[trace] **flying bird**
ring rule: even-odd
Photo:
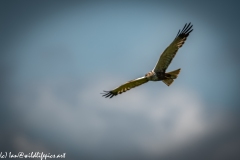
[[[167,47],[161,55],[156,65],[153,70],[149,72],[143,77],[142,77],[129,81],[122,85],[110,91],[104,91],[104,92],[102,96],[107,98],[107,97],[111,98],[129,90],[133,88],[143,84],[149,81],[162,81],[168,86],[170,86],[177,77],[180,72],[181,69],[179,69],[166,73],[166,69],[167,69],[178,50],[184,43],[191,32],[193,31],[191,23],[186,23],[183,28],[182,30],[179,30],[175,38],[171,44]]]

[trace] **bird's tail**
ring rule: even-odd
[[[179,74],[181,69],[179,69],[166,73],[167,74],[171,76],[167,79],[163,80],[162,81],[168,86],[169,86],[173,83],[174,79],[175,79],[178,77],[178,73]]]

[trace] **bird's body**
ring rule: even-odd
[[[146,74],[145,75],[146,78],[150,81],[161,81],[172,77],[171,76],[169,73],[161,72],[149,71],[151,72],[149,72]]]
[[[103,96],[111,98],[128,90],[135,87],[145,83],[149,81],[162,81],[168,86],[170,86],[177,77],[180,72],[180,69],[179,69],[166,73],[166,69],[167,69],[178,50],[182,46],[193,29],[191,29],[192,27],[191,23],[187,24],[186,23],[181,32],[180,29],[176,37],[172,43],[167,47],[161,55],[156,65],[153,70],[149,72],[143,77],[132,80],[110,91],[104,91]]]

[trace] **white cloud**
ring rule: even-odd
[[[136,150],[140,151],[145,154],[156,155],[167,154],[184,146],[190,143],[194,143],[195,139],[200,139],[208,133],[214,125],[204,120],[204,106],[199,97],[195,92],[181,87],[172,86],[157,92],[155,91],[151,92],[150,88],[141,87],[133,89],[129,91],[111,99],[105,99],[99,94],[104,86],[110,86],[115,80],[105,81],[100,79],[98,83],[87,84],[83,89],[75,88],[79,91],[76,97],[76,103],[72,104],[65,99],[59,97],[56,88],[59,87],[52,84],[43,84],[36,89],[36,96],[34,100],[26,100],[22,106],[30,106],[26,108],[30,114],[26,114],[25,110],[21,111],[26,115],[24,119],[28,125],[29,129],[36,129],[41,132],[46,132],[50,135],[55,135],[58,137],[68,137],[67,141],[63,139],[61,144],[77,147],[83,147],[87,151],[97,152],[100,150],[104,153],[119,148],[123,150],[128,150],[128,146],[137,146]],[[53,142],[56,137],[52,136]]]

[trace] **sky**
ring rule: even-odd
[[[66,159],[72,160],[83,159],[147,159],[180,160],[197,159],[214,160],[239,159],[240,137],[240,89],[238,81],[239,75],[239,30],[240,26],[238,2],[234,1],[113,1],[16,1],[0,1],[0,54],[0,70],[1,74],[0,89],[1,98],[0,135],[0,152],[24,153],[39,152],[58,154],[66,153]],[[182,68],[179,76],[170,87],[161,82],[150,82],[110,99],[103,98],[100,93],[104,90],[110,90],[130,80],[143,76],[148,72],[152,70],[164,49],[172,42],[178,32],[188,21],[193,24],[193,30],[184,45],[178,52],[167,71]]]

